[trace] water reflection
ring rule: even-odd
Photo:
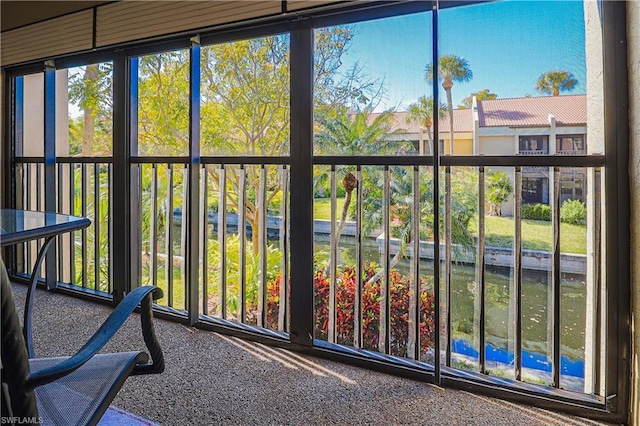
[[[548,311],[551,279],[550,272],[525,270],[523,274],[522,291],[522,313],[523,379],[549,385],[551,368],[550,320]],[[514,340],[512,288],[513,284],[513,269],[487,266],[485,275],[486,291],[485,309],[486,313],[487,368],[489,373],[513,378],[513,346]],[[584,353],[586,306],[585,275],[563,274],[561,284],[561,370],[563,377],[562,387],[580,389],[584,372]],[[457,368],[476,369],[478,353],[478,327],[476,297],[477,274],[474,265],[455,264],[452,269],[452,313],[453,363]],[[338,251],[339,265],[356,265],[355,238],[342,236]],[[362,247],[363,264],[372,262],[383,263],[375,239],[364,239]],[[321,265],[328,259],[330,246],[328,235],[316,234],[314,248],[317,263]],[[426,277],[433,275],[433,261],[421,260],[420,273]],[[406,258],[393,268],[404,274],[410,274],[410,262]]]

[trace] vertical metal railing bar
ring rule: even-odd
[[[57,182],[57,213],[63,213],[63,171],[64,165],[60,163],[56,164]],[[57,247],[57,256],[58,274],[57,272],[58,281],[64,281],[64,259],[67,257],[63,255],[63,238],[66,237],[62,235],[57,238],[58,242]]]
[[[218,243],[220,258],[220,313],[223,319],[227,319],[227,186],[226,171],[222,163],[220,169],[219,184],[220,190],[218,193]]]
[[[240,304],[239,321],[243,324],[246,320],[246,251],[245,247],[246,243],[246,230],[245,209],[246,175],[245,165],[240,165],[240,182],[238,194],[238,232],[239,236],[240,282]]]
[[[142,266],[143,240],[142,242],[143,234],[142,224],[143,192],[142,182],[143,180],[143,174],[145,166],[139,163],[136,167],[137,171],[136,176],[131,178],[137,180],[136,185],[138,191],[136,203],[136,210],[141,213],[137,215],[140,220],[136,226],[137,239],[139,246],[137,251],[135,254],[135,258],[141,259],[137,262],[132,262],[132,276],[135,277],[142,283]],[[137,271],[133,271],[134,263],[137,263]],[[149,268],[151,267],[151,263],[149,262]]]
[[[99,164],[95,162],[93,171],[94,189],[94,231],[94,257],[93,261],[94,265],[94,290],[100,290],[100,259],[101,261],[100,252],[100,218],[101,214],[100,209],[100,173]]]
[[[479,167],[478,192],[478,256],[477,254],[479,284],[478,288],[479,294],[478,293],[479,313],[479,363],[480,373],[485,373],[486,369],[486,357],[485,314],[485,297],[486,293],[485,270],[485,171],[484,167]]]
[[[445,205],[444,209],[445,217],[445,278],[446,300],[446,365],[451,366],[452,344],[451,332],[452,316],[452,302],[451,269],[452,255],[451,250],[452,246],[451,217],[451,166],[445,166]]]
[[[207,165],[202,163],[201,175],[202,191],[202,219],[200,235],[200,239],[202,246],[201,250],[202,262],[202,313],[208,316],[208,265],[208,201],[208,182]]]
[[[40,211],[43,210],[43,192],[40,190],[43,186],[43,180],[42,175],[41,164],[38,163],[34,164],[36,173],[36,178],[35,182],[36,190],[36,210]],[[31,245],[35,248],[33,254],[37,256],[42,244],[42,240],[38,240]],[[47,261],[46,258],[43,262],[43,266],[41,270],[42,277],[46,277],[46,265]]]
[[[45,190],[41,190],[41,201],[43,208],[43,210],[47,210],[45,199],[47,195],[44,182],[46,173],[44,168],[47,167],[43,164],[38,166],[41,170],[42,181],[41,181],[39,186]],[[55,209],[55,186],[53,187],[54,193],[54,203],[52,209]],[[54,178],[55,180],[55,176],[54,174]],[[54,183],[55,185],[55,181],[54,179]]]
[[[331,209],[330,216],[331,220],[330,237],[330,246],[329,273],[330,277],[329,298],[329,310],[328,341],[335,344],[336,332],[336,323],[337,319],[336,310],[336,294],[337,254],[336,215],[337,194],[336,169],[335,165],[331,165],[330,172]]]
[[[383,306],[380,311],[384,310],[384,318],[380,319],[381,328],[384,338],[380,340],[384,342],[384,353],[390,353],[391,331],[391,323],[390,312],[391,308],[390,275],[390,197],[390,172],[389,167],[387,164],[384,168],[383,199],[383,226],[385,238],[384,242],[385,246],[384,253],[384,274],[383,301]]]
[[[75,215],[75,166],[72,162],[69,165],[69,212],[71,215]],[[72,284],[76,284],[75,263],[75,232],[70,232],[70,250],[71,252],[69,257],[70,261],[70,280]]]
[[[16,184],[15,193],[16,203],[15,208],[20,209],[24,209],[25,207],[24,197],[25,189],[24,191],[25,177],[25,164],[15,164],[15,178]],[[24,256],[24,243],[17,246],[15,253],[15,266],[16,270],[25,271]]]
[[[153,163],[152,166],[152,180],[150,200],[152,204],[149,225],[151,253],[149,261],[149,269],[151,280],[151,284],[157,286],[157,227],[156,223],[157,219],[158,173],[157,164]]]
[[[36,176],[36,210],[40,211],[43,210],[43,197],[44,195],[41,189],[44,185],[43,181],[42,174],[41,166],[45,167],[38,163],[35,164]],[[32,243],[34,250],[33,254],[37,259],[37,254],[39,251],[44,240],[38,240]],[[41,273],[43,277],[46,277],[47,263],[47,259],[45,259],[42,266]]]
[[[519,166],[515,168],[514,225],[515,225],[514,242],[514,298],[513,302],[515,306],[514,313],[514,352],[515,380],[522,380],[522,168]]]
[[[173,220],[174,222],[173,213],[173,164],[168,164],[167,171],[167,199],[165,237],[165,272],[167,283],[167,295],[168,305],[172,307],[174,303],[173,278]],[[186,218],[186,212],[182,211],[182,217],[181,226],[184,226]],[[186,261],[182,258],[182,262]]]
[[[183,177],[182,182],[182,207],[181,205],[182,216],[180,236],[180,254],[182,261],[180,264],[181,276],[183,280],[183,294],[188,295],[190,283],[189,280],[190,275],[187,274],[188,269],[187,265],[188,261],[187,255],[191,253],[188,249],[188,225],[190,228],[190,222],[192,217],[189,213],[189,204],[190,200],[189,193],[190,167],[195,167],[192,165],[184,165],[182,172]],[[184,298],[185,308],[187,308],[188,297]],[[170,303],[169,307],[174,307],[174,305]],[[173,287],[170,292],[173,293]],[[172,303],[173,301],[173,294],[172,296]]]
[[[22,193],[23,199],[23,204],[26,210],[31,210],[31,201],[29,195],[30,195],[31,181],[31,164],[26,163],[23,167],[24,167],[24,178],[23,195]]]
[[[86,163],[81,163],[81,208],[83,217],[87,217],[88,211],[87,212],[88,194],[88,171]],[[82,287],[85,288],[88,286],[88,275],[87,277],[88,269],[88,232],[86,227],[81,231],[82,235]]]
[[[287,165],[282,165],[281,171],[282,175],[281,188],[283,193],[280,210],[281,210],[281,217],[279,233],[280,247],[282,254],[282,279],[279,292],[279,299],[278,326],[279,330],[287,331],[288,293],[287,289],[289,280],[288,265],[289,267],[288,256],[288,183],[289,182]]]
[[[26,174],[24,175],[26,176],[23,194],[24,200],[24,205],[26,206],[26,210],[31,210],[31,172],[32,164],[27,163],[24,166]],[[23,271],[27,271],[27,268],[31,268],[32,262],[31,249],[32,243],[24,243],[23,247],[26,263],[23,267]]]
[[[108,244],[106,245],[107,249],[107,260],[108,291],[112,294],[114,290],[113,283],[112,267],[113,263],[113,246],[114,242],[113,237],[113,211],[114,213],[113,204],[113,164],[109,163],[107,167],[107,191],[109,211],[107,217],[107,232]]]
[[[42,184],[42,176],[40,164],[35,164],[36,172],[36,210],[41,211],[42,209],[42,194],[41,190]]]
[[[267,309],[267,252],[268,248],[267,233],[267,193],[266,189],[267,185],[267,169],[265,165],[261,165],[260,174],[260,183],[258,208],[260,216],[259,228],[260,254],[259,253],[261,271],[260,278],[259,295],[258,318],[258,326],[265,327],[267,323],[266,313]]]
[[[363,322],[362,313],[363,266],[362,251],[362,207],[363,203],[362,184],[362,172],[361,165],[357,165],[356,174],[357,181],[356,186],[356,195],[357,199],[356,208],[356,284],[354,300],[354,346],[358,348],[362,347],[362,326]]]
[[[594,386],[592,390],[595,394],[600,394],[601,385],[604,381],[601,376],[601,368],[602,328],[603,324],[602,317],[602,276],[601,272],[602,264],[602,253],[601,249],[602,241],[602,214],[601,210],[602,206],[601,195],[601,170],[599,167],[594,169],[594,183],[593,187],[594,197],[594,241],[593,245],[594,255],[594,286],[595,311],[593,314],[595,317],[595,340],[594,338],[595,345],[594,368],[595,375]]]
[[[552,217],[553,239],[552,266],[552,298],[551,302],[552,320],[552,382],[554,387],[560,388],[560,371],[561,367],[560,348],[560,311],[561,289],[561,272],[560,268],[561,264],[560,259],[561,255],[560,248],[560,202],[561,198],[560,189],[560,174],[559,167],[553,167],[553,196]]]
[[[408,352],[408,356],[412,357],[416,360],[420,360],[421,347],[420,334],[420,329],[421,309],[420,302],[421,298],[420,277],[420,183],[420,171],[419,166],[414,166],[413,171],[413,197],[412,228],[413,256],[412,263],[414,287],[409,309],[410,320],[409,323],[409,337],[413,335],[412,340],[413,350]]]
[[[226,191],[226,171],[225,166],[223,163],[220,167],[219,178],[219,198],[218,203],[219,207],[218,214],[218,235],[220,262],[219,266],[220,270],[221,308],[221,317],[226,320],[227,314],[227,303],[226,254],[226,244],[227,220],[226,216],[227,206],[226,200],[227,196]]]
[[[23,195],[23,204],[26,210],[30,210],[31,204],[29,194],[30,196],[31,182],[31,164],[26,163],[23,165],[24,175],[24,183],[22,197]]]

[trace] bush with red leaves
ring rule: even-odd
[[[408,350],[409,330],[409,311],[413,288],[413,278],[406,276],[393,269],[389,274],[390,310],[390,354],[397,356],[409,356]],[[383,279],[368,283],[376,271],[376,265],[372,263],[364,268],[360,285],[362,313],[362,349],[379,350],[381,306],[384,301],[383,286]],[[345,267],[336,278],[336,322],[335,326],[336,344],[354,345],[354,328],[356,312],[356,277],[355,268]],[[317,271],[314,276],[314,315],[315,323],[314,338],[328,340],[329,324],[330,278],[322,271]],[[421,278],[419,303],[420,309],[420,348],[421,358],[425,356],[434,343],[434,295],[426,289],[425,282]],[[278,329],[278,311],[282,276],[281,275],[267,283],[267,328]]]

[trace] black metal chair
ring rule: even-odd
[[[13,418],[16,422],[61,425],[96,425],[129,375],[161,373],[164,369],[164,358],[155,334],[153,324],[152,300],[162,297],[161,289],[150,286],[140,287],[131,292],[120,302],[100,328],[76,354],[70,357],[42,358],[29,359],[5,266],[0,260],[1,303],[2,418]],[[145,352],[136,352],[96,354],[114,335],[139,304],[141,308],[142,333],[152,361]]]

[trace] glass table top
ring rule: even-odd
[[[43,238],[88,227],[91,222],[87,218],[55,213],[8,209],[0,209],[0,245],[3,246],[15,244],[35,239]]]

